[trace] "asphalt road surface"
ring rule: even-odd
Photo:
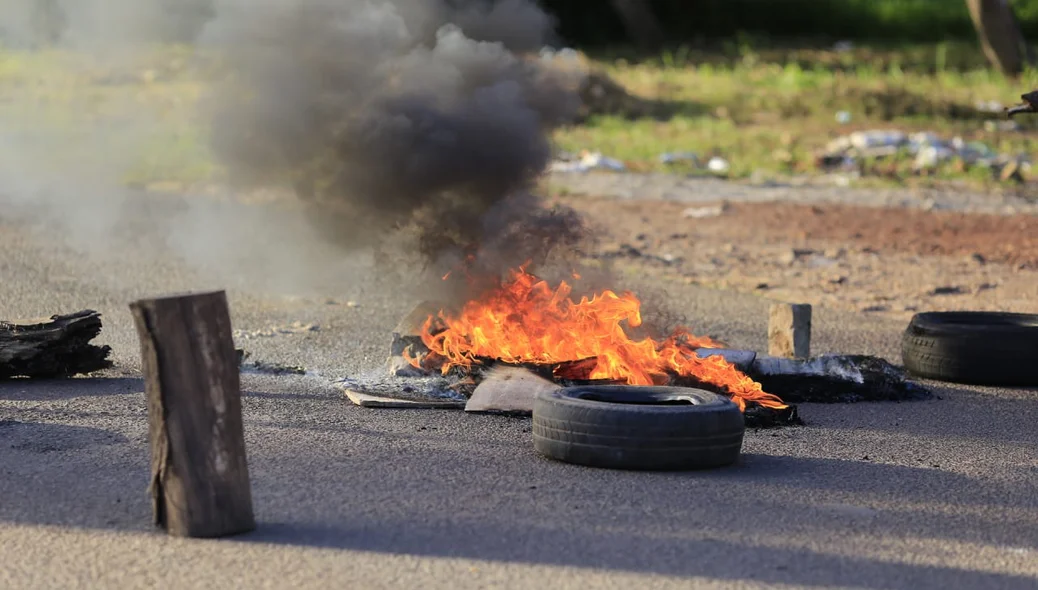
[[[91,308],[104,313],[105,328],[98,341],[112,345],[116,368],[99,377],[58,382],[11,381],[0,386],[0,588],[574,588],[804,587],[899,588],[1038,588],[1038,390],[938,387],[939,399],[923,402],[801,406],[807,426],[747,433],[741,462],[730,468],[690,473],[635,473],[584,468],[541,459],[532,449],[529,419],[466,415],[456,411],[362,409],[345,402],[332,380],[376,367],[385,357],[389,331],[415,300],[372,276],[364,258],[313,253],[312,263],[323,267],[302,295],[273,279],[299,270],[275,255],[291,245],[262,251],[270,267],[249,258],[247,276],[226,279],[182,261],[184,251],[144,230],[150,221],[168,215],[161,206],[141,205],[125,208],[107,246],[82,250],[86,241],[52,233],[12,211],[0,211],[0,318],[35,317]],[[238,341],[258,360],[304,365],[312,371],[306,376],[244,375],[245,432],[258,530],[242,537],[218,540],[171,539],[150,526],[146,413],[136,337],[126,303],[141,296],[227,286],[236,329],[247,331],[302,322],[320,329]],[[685,312],[698,331],[726,338],[733,347],[765,348],[766,299],[674,284],[667,287],[668,303]],[[897,361],[901,323],[815,309],[814,351],[878,354]]]

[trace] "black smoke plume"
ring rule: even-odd
[[[532,188],[551,157],[550,131],[574,118],[580,106],[578,90],[584,74],[577,61],[544,49],[552,40],[553,20],[531,0],[295,0],[222,5],[205,38],[225,49],[232,76],[215,97],[212,128],[214,149],[234,180],[249,183],[284,182],[309,209],[318,228],[338,243],[351,248],[388,248],[387,244],[412,244],[412,258],[437,271],[465,266],[468,276],[496,275],[527,260],[542,261],[562,246],[574,246],[584,234],[579,217],[567,209],[546,209]]]

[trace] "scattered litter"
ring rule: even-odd
[[[699,155],[693,152],[670,152],[659,155],[659,161],[664,164],[674,164],[686,162],[690,162],[699,167],[701,163]]]
[[[989,132],[1009,132],[1018,131],[1021,129],[1019,124],[1014,120],[988,120],[984,122],[984,129]]]
[[[327,298],[324,303],[330,306],[344,305],[349,308],[353,308],[360,307],[360,303],[356,301],[352,300],[343,301],[338,299],[332,298]]]
[[[991,100],[993,101],[978,101],[975,105],[976,110],[987,113],[996,113],[1000,115],[1004,113],[1006,107],[1001,102]]]
[[[243,372],[276,375],[285,375],[289,374],[296,375],[306,375],[308,372],[304,366],[288,365],[277,363],[270,363],[262,361],[254,361],[250,363],[243,364],[241,368]]]
[[[234,330],[234,339],[241,339],[245,340],[255,338],[264,338],[273,337],[281,335],[306,333],[319,331],[319,326],[315,324],[305,323],[298,321],[286,326],[277,326],[259,330]]]
[[[405,399],[374,395],[353,390],[344,385],[342,389],[346,397],[357,406],[372,408],[395,409],[464,409],[466,404],[462,401],[431,399],[427,400]]]
[[[966,290],[959,286],[940,286],[933,289],[928,294],[932,296],[949,295],[953,295],[962,294],[966,293]]]
[[[852,179],[856,179],[860,177],[860,174],[855,173],[851,176],[840,174],[842,175],[837,175],[832,178],[833,184],[839,187],[845,188],[851,186]]]
[[[717,174],[726,174],[730,169],[730,165],[728,161],[720,157],[715,156],[710,159],[707,164],[707,168],[708,170]]]
[[[598,152],[593,152],[583,151],[579,159],[568,159],[563,154],[549,165],[549,171],[554,172],[585,172],[598,169],[620,172],[626,171],[626,166],[622,161],[604,156]]]
[[[719,216],[725,213],[728,208],[727,204],[721,204],[719,205],[696,207],[691,207],[683,210],[682,215],[685,218],[701,219]]]
[[[951,146],[958,154],[961,159],[968,164],[980,164],[990,166],[994,159],[998,157],[998,154],[984,143],[975,141],[971,142],[966,142],[960,137],[954,137],[951,142]]]
[[[358,405],[369,407],[437,407],[455,409],[464,409],[468,397],[451,388],[449,381],[441,376],[418,378],[406,378],[388,377],[379,372],[342,379],[337,385],[349,399]]]
[[[660,155],[658,159],[662,164],[669,165],[675,165],[681,163],[690,163],[696,168],[700,170],[704,169],[716,175],[725,175],[730,171],[731,167],[730,163],[724,158],[719,156],[714,156],[708,159],[704,167],[703,161],[697,153],[691,152],[667,152]]]
[[[653,260],[668,265],[683,263],[683,258],[677,257],[672,254],[666,253],[660,255],[648,254],[630,244],[622,243],[617,245],[604,247],[599,253],[591,255],[596,258],[606,259],[629,258],[639,258],[647,260]]]
[[[836,261],[823,255],[813,254],[808,259],[808,266],[812,268],[823,268],[832,266],[836,264]]]
[[[836,113],[835,119],[838,123],[843,124],[847,124],[851,122],[852,118],[851,114],[847,111],[840,111]]]
[[[877,304],[875,305],[871,305],[861,308],[861,311],[865,313],[884,312],[889,311],[890,307],[886,305]]]
[[[1025,179],[1023,172],[1031,167],[1025,156],[1019,155],[1007,162],[1001,168],[999,172],[999,178],[1003,181],[1013,180],[1022,183]]]
[[[914,170],[923,170],[936,168],[937,166],[954,158],[955,152],[950,148],[943,146],[926,145],[919,150],[913,163]]]
[[[283,375],[287,374],[304,375],[308,374],[308,370],[304,367],[295,365],[291,365],[261,361],[245,362],[252,354],[242,349],[236,349],[239,366],[242,372],[276,375]]]
[[[852,133],[849,137],[850,142],[853,147],[860,149],[881,148],[897,147],[905,143],[908,139],[907,135],[903,132],[896,130],[873,130],[869,131],[860,131]]]
[[[841,153],[837,154],[830,154],[826,153],[818,157],[817,162],[818,167],[830,171],[852,171],[857,169],[857,161],[853,157]]]
[[[871,159],[899,158],[903,157],[912,161],[912,170],[916,173],[928,173],[942,165],[952,162],[960,162],[962,166],[988,168],[998,179],[1023,181],[1032,164],[1026,155],[1011,155],[1000,154],[985,143],[977,141],[966,141],[959,136],[946,141],[934,133],[926,132],[907,134],[901,131],[880,129],[856,132],[833,139],[816,159],[817,167],[829,172],[848,171],[858,168],[861,161]]]

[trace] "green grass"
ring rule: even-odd
[[[615,80],[637,96],[665,104],[670,116],[632,117],[627,113],[593,115],[585,122],[556,134],[561,149],[598,151],[627,162],[634,170],[666,170],[657,158],[664,152],[693,152],[705,157],[719,155],[730,161],[732,177],[816,173],[815,156],[833,137],[863,129],[898,129],[906,131],[931,131],[945,137],[960,136],[967,140],[980,141],[1003,153],[1033,153],[1038,122],[1020,116],[1021,130],[1013,132],[986,129],[1005,115],[977,112],[976,103],[994,101],[1007,105],[1017,102],[1021,93],[1038,87],[1038,72],[1031,71],[1015,82],[965,57],[963,45],[942,44],[881,49],[867,47],[845,52],[815,49],[773,49],[757,52],[746,45],[714,54],[679,49],[654,59],[635,62],[621,57],[600,57],[599,65]],[[985,184],[989,176],[974,170],[960,170],[952,163],[924,181],[959,179]],[[918,182],[909,175],[910,158],[890,169],[879,165],[875,177],[897,182]],[[850,124],[841,124],[835,116],[842,110],[851,114]]]
[[[1038,120],[1019,119],[1025,128],[1017,133],[985,130],[985,116],[974,112],[977,101],[1015,102],[1022,92],[1038,87],[1038,73],[1032,72],[1013,82],[984,67],[976,49],[967,44],[866,47],[840,52],[820,47],[757,47],[745,37],[717,50],[679,48],[649,59],[637,59],[618,50],[594,56],[596,65],[638,97],[657,102],[653,117],[593,113],[585,122],[558,131],[554,138],[562,149],[598,151],[625,161],[635,170],[671,170],[657,160],[663,152],[692,151],[704,157],[719,155],[730,161],[733,178],[815,174],[814,154],[833,137],[859,129],[886,128],[929,131],[981,141],[1002,152],[1033,152]],[[209,84],[219,78],[219,68],[185,48],[167,47],[120,61],[119,65],[63,52],[0,52],[0,120],[9,134],[43,138],[38,144],[52,150],[40,157],[74,166],[110,170],[128,184],[198,185],[219,182],[223,173],[212,157],[198,106]],[[988,174],[948,166],[925,180],[910,177],[907,160],[890,169],[877,162],[873,178],[888,182],[930,182],[952,180],[988,185]],[[851,123],[843,125],[834,118],[841,109],[851,113]],[[687,165],[673,171],[691,172]]]
[[[204,126],[200,122],[198,105],[213,71],[195,60],[189,50],[182,48],[158,48],[153,52],[115,61],[56,51],[28,52],[0,52],[0,121],[9,137],[23,138],[13,146],[43,171],[70,174],[95,174],[135,185],[170,183],[188,185],[207,184],[219,178],[219,169],[210,154]]]

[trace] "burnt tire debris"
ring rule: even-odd
[[[776,394],[789,404],[804,403],[821,403],[825,404],[891,401],[892,402],[929,400],[933,398],[932,392],[924,386],[907,379],[905,370],[881,358],[867,355],[823,355],[809,359],[789,359],[770,357],[758,359],[748,371],[747,375],[762,385],[765,391]]]
[[[1038,314],[1027,314],[996,312],[962,311],[958,312],[928,312],[915,315],[903,334],[902,345],[902,358],[905,368],[914,375],[941,381],[975,385],[1030,386],[1038,385],[1038,364],[1034,363],[1038,355]]]
[[[569,387],[539,394],[534,402],[533,429],[534,448],[540,454],[559,461],[594,467],[631,470],[687,470],[722,467],[736,462],[740,454],[745,428],[743,415],[736,404],[724,396],[703,390],[678,387],[603,385]]]

